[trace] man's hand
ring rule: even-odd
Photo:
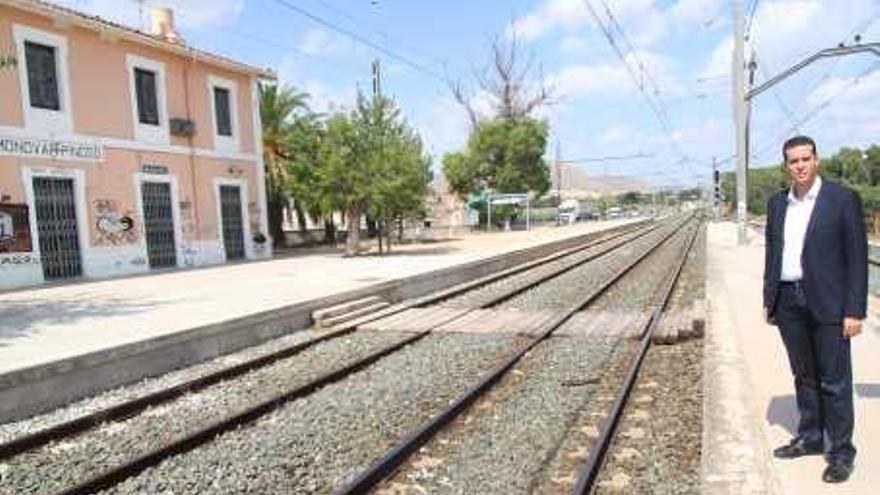
[[[857,318],[849,317],[844,317],[842,326],[842,330],[843,336],[848,338],[853,337],[861,333],[862,329],[862,320]]]

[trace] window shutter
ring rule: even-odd
[[[140,123],[159,126],[158,96],[157,92],[156,73],[151,71],[139,68],[134,68],[135,84],[138,118]]]
[[[56,55],[56,48],[26,41],[25,46],[25,51],[30,101],[31,107],[60,111],[60,100],[58,90]]]
[[[221,136],[233,136],[232,130],[230,106],[230,92],[227,88],[214,87],[214,97],[216,118],[217,134]]]

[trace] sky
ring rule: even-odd
[[[137,27],[148,24],[150,6],[172,6],[183,38],[192,45],[277,71],[280,82],[309,93],[312,108],[324,112],[352,107],[358,89],[371,91],[371,61],[381,59],[384,92],[396,99],[409,123],[419,132],[438,169],[445,153],[463,148],[470,130],[466,114],[450,95],[449,80],[470,88],[475,108],[488,109],[487,96],[479,91],[475,75],[491,62],[491,43],[515,41],[525,59],[533,60],[532,84],[552,88],[554,102],[536,114],[551,124],[547,160],[555,161],[557,147],[565,167],[579,167],[591,175],[625,176],[659,186],[709,184],[713,157],[722,171],[732,170],[734,149],[731,80],[734,0],[469,0],[53,0],[69,6]],[[752,105],[750,155],[753,166],[778,164],[783,140],[801,132],[815,137],[821,154],[828,155],[845,146],[880,144],[880,56],[861,54],[817,62],[756,97]],[[847,43],[880,41],[880,0],[741,0],[748,28],[747,52],[757,61],[756,85],[772,77],[819,50]]]

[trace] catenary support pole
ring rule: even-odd
[[[738,243],[742,245],[746,244],[747,184],[747,166],[746,162],[747,146],[746,138],[747,114],[747,102],[745,96],[744,71],[744,21],[743,6],[741,1],[734,1],[734,31],[733,35],[734,45],[732,60],[733,102],[733,110],[735,123],[736,169],[736,210],[738,237]]]

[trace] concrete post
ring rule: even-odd
[[[746,163],[747,153],[746,130],[747,122],[747,102],[745,97],[744,64],[744,41],[743,37],[744,21],[743,7],[742,2],[734,1],[734,31],[733,35],[734,45],[732,60],[733,102],[733,109],[735,124],[736,154],[736,182],[738,238],[739,245],[744,245],[746,241],[747,191],[747,167]]]

